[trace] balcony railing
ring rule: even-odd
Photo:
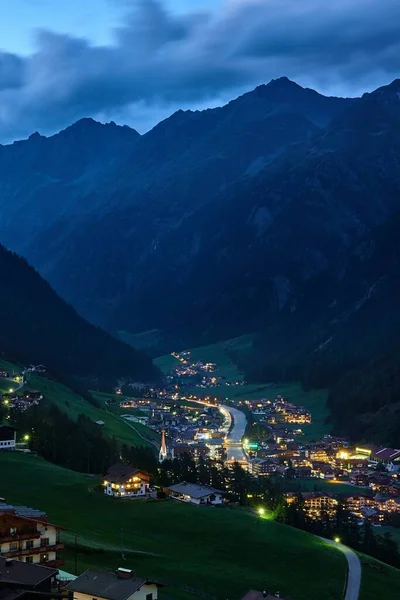
[[[1,553],[1,557],[8,558],[33,555],[38,554],[54,551],[58,551],[64,549],[64,544],[57,543],[57,544],[27,548],[22,549],[22,548]]]
[[[57,560],[42,561],[41,560],[39,564],[49,567],[54,568],[64,566],[65,562],[63,559],[55,559]]]
[[[14,542],[27,540],[32,539],[36,539],[40,537],[40,532],[35,529],[35,530],[30,531],[26,532],[17,532],[16,534],[10,535],[11,534],[5,535],[6,536],[0,534],[0,544],[10,542]]]

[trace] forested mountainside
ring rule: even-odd
[[[53,373],[83,382],[89,385],[115,385],[119,377],[126,377],[133,381],[157,381],[160,375],[149,358],[120,342],[104,331],[90,324],[77,314],[75,310],[57,295],[46,281],[22,258],[0,246],[0,271],[1,283],[0,306],[0,347],[3,355],[26,364],[44,364]]]
[[[373,439],[397,446],[400,436],[400,314],[398,306],[400,295],[400,212],[383,224],[364,235],[345,253],[340,256],[332,269],[311,281],[304,289],[296,311],[286,310],[257,340],[252,365],[248,367],[250,380],[281,379],[300,378],[306,387],[330,387],[328,402],[334,427],[337,432],[351,435],[355,438]],[[258,356],[258,365],[254,368],[254,358]]]

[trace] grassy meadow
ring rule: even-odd
[[[0,479],[4,484],[0,492],[9,502],[21,503],[47,510],[50,520],[68,529],[65,533],[67,569],[74,570],[75,558],[73,547],[75,533],[77,537],[78,552],[77,559],[79,573],[89,566],[114,567],[122,563],[121,551],[125,553],[124,565],[135,569],[138,574],[155,578],[168,584],[165,593],[172,597],[185,598],[187,585],[200,596],[209,595],[217,599],[239,598],[251,588],[277,590],[298,600],[338,600],[344,583],[345,559],[341,553],[324,542],[304,532],[264,519],[242,510],[189,506],[173,501],[161,501],[119,500],[106,497],[99,491],[97,479],[52,465],[37,457],[18,453],[2,453],[0,457]]]

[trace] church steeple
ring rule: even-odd
[[[167,449],[165,435],[165,430],[163,427],[162,431],[161,440],[161,445],[159,453],[159,462],[163,462],[167,457]]]

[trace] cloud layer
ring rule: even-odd
[[[181,106],[198,106],[221,97],[232,97],[244,89],[283,75],[326,92],[354,96],[364,89],[372,89],[400,76],[400,2],[396,0],[336,0],[330,3],[320,0],[230,0],[216,12],[199,11],[180,14],[169,12],[161,0],[140,0],[132,3],[120,26],[114,31],[113,44],[108,46],[94,46],[87,40],[45,31],[36,32],[35,52],[27,58],[0,51],[0,140],[8,140],[26,136],[36,129],[46,134],[57,130],[84,116],[100,116],[128,121],[140,130],[156,121],[159,115]],[[135,121],[136,108],[140,122]]]

